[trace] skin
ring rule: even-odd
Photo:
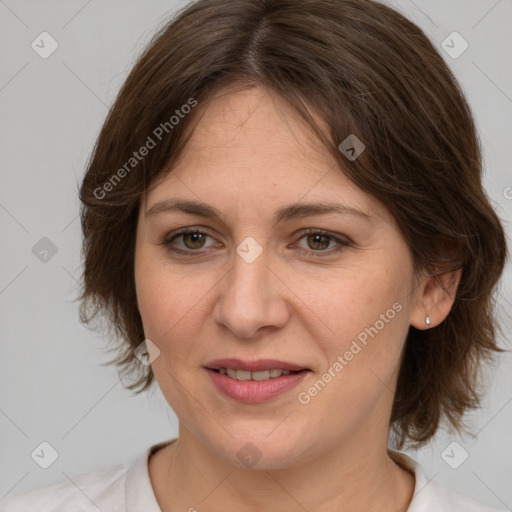
[[[158,451],[149,461],[149,475],[161,510],[237,511],[328,510],[396,512],[407,508],[414,490],[414,476],[391,459],[387,450],[389,420],[404,342],[410,325],[423,330],[427,313],[431,319],[430,329],[442,322],[449,312],[453,301],[434,280],[422,275],[414,277],[412,255],[395,221],[385,206],[350,182],[296,114],[260,87],[238,92],[225,92],[197,110],[202,114],[179,163],[148,192],[140,206],[135,255],[136,296],[146,335],[161,351],[151,365],[160,389],[179,419],[179,440]],[[240,404],[218,393],[203,365],[224,356],[245,359],[273,358],[299,364],[312,370],[296,388],[266,403]],[[308,390],[366,328],[373,325],[397,302],[402,308],[306,406],[298,401],[297,393]],[[326,202],[348,205],[371,217],[332,213],[288,220],[274,226],[271,216],[279,207],[300,202]],[[158,201],[179,198],[208,203],[222,212],[222,221],[178,212],[163,212],[147,217],[146,212]],[[236,248],[250,235],[261,245],[262,253],[250,264],[237,254]],[[253,467],[245,467],[236,454],[249,442],[256,446],[261,457]],[[207,235],[198,241],[189,235],[175,238],[170,247],[161,244],[182,227],[194,227]],[[460,274],[445,275],[444,285],[454,293]],[[318,239],[303,232],[309,228],[329,231],[329,236]],[[332,247],[340,247],[332,237],[347,241],[350,245],[323,257]],[[172,246],[195,254],[190,257],[170,252]]]

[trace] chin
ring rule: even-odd
[[[266,429],[259,431],[252,429],[248,429],[247,434],[239,434],[219,440],[210,440],[212,450],[219,456],[231,464],[241,468],[260,470],[272,470],[283,469],[295,465],[304,453],[305,444],[303,435],[299,432],[291,432],[285,430],[281,433],[269,433],[273,430]]]

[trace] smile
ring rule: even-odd
[[[290,370],[278,369],[274,369],[251,372],[252,371],[238,369],[226,368],[221,368],[217,371],[222,375],[226,375],[231,378],[241,381],[245,381],[249,380],[260,381],[277,378],[283,375],[289,375],[292,373]]]
[[[240,359],[224,359],[210,362],[204,367],[208,374],[215,389],[223,396],[238,402],[255,404],[272,400],[295,388],[308,374],[312,373],[310,369],[296,364],[282,361],[268,360],[245,361]]]

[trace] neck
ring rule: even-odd
[[[314,510],[320,512],[336,510],[344,511],[387,512],[405,512],[411,500],[414,488],[414,476],[394,462],[387,453],[386,444],[378,443],[385,449],[377,449],[370,445],[364,445],[354,440],[313,460],[308,460],[285,469],[267,470],[240,468],[219,457],[211,451],[184,427],[180,425],[179,439],[156,454],[150,461],[150,475],[158,502],[164,512],[172,510],[206,510],[210,512],[219,512],[263,510],[271,512],[286,510]]]

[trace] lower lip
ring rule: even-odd
[[[310,371],[302,371],[295,373],[261,381],[248,380],[244,381],[237,380],[209,369],[206,369],[216,388],[226,396],[237,401],[245,403],[262,403],[273,399],[292,389],[300,383]]]

